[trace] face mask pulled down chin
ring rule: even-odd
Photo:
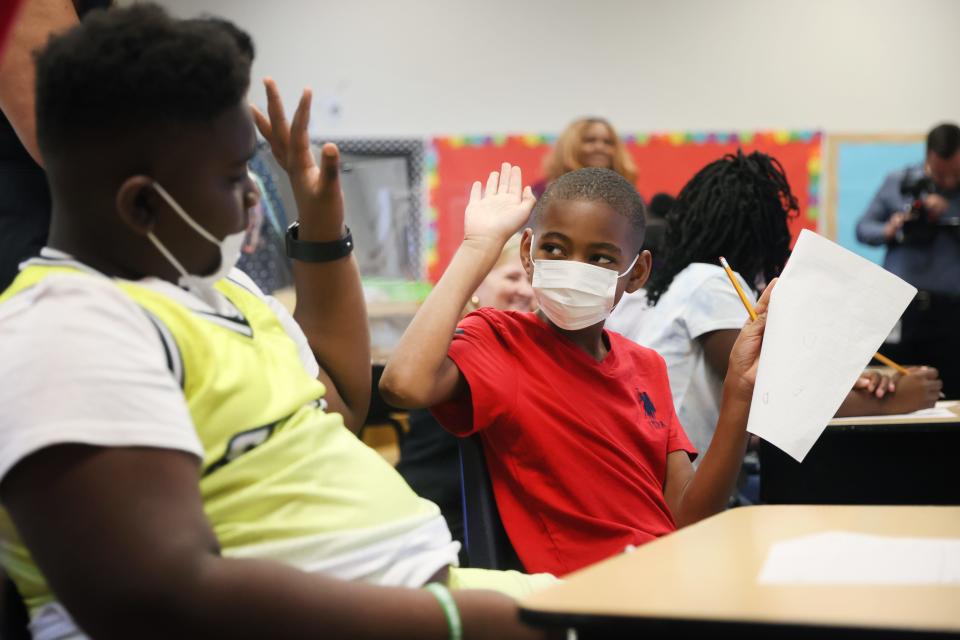
[[[189,273],[175,257],[169,249],[163,245],[153,232],[148,232],[147,237],[180,275],[178,284],[187,289],[215,308],[219,306],[217,297],[212,286],[227,275],[239,260],[246,232],[242,230],[234,234],[230,234],[219,240],[193,219],[159,183],[154,182],[153,187],[168,204],[190,227],[206,240],[217,246],[220,253],[220,265],[214,272],[204,275]]]
[[[639,253],[628,268],[621,274],[602,267],[572,260],[533,260],[534,269],[532,286],[542,311],[552,323],[565,330],[576,330],[585,328],[604,321],[613,309],[618,279],[630,273],[639,257]]]

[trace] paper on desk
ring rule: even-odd
[[[855,425],[881,423],[888,423],[902,421],[951,421],[960,419],[960,414],[950,408],[960,405],[958,401],[939,401],[934,408],[918,410],[910,413],[837,418],[831,419],[830,425]]]
[[[762,584],[859,584],[890,585],[923,584],[946,585],[960,584],[960,538],[923,538],[882,536],[836,531],[817,534],[776,543],[770,549],[757,581]]]
[[[747,430],[773,444],[801,462],[835,413],[859,376],[915,294],[916,289],[880,267],[808,230],[803,230],[772,295]]]

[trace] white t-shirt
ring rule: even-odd
[[[45,447],[63,443],[166,448],[184,451],[202,459],[203,449],[177,379],[179,353],[171,336],[108,278],[60,253],[46,248],[37,262],[76,267],[96,277],[50,276],[0,305],[0,407],[0,480],[20,460]],[[457,563],[458,543],[453,542],[437,506],[418,498],[422,505],[403,520],[314,536],[274,541],[224,551],[228,556],[270,558],[310,572],[321,572],[347,580],[362,580],[376,584],[419,587],[440,568]],[[319,374],[319,367],[301,328],[280,303],[262,293],[247,275],[234,268],[228,279],[266,301],[295,345],[304,368],[313,378]],[[175,285],[152,277],[137,283],[162,293],[217,322],[230,323],[231,317],[243,317],[224,295],[211,299],[216,308]],[[36,610],[30,629],[37,640],[82,638],[65,609],[54,601]]]
[[[44,248],[41,258],[87,271],[97,278],[51,277],[0,305],[0,374],[5,383],[0,386],[0,402],[5,414],[19,420],[0,420],[0,480],[19,460],[43,448],[66,441],[101,446],[146,446],[183,450],[202,459],[202,449],[181,391],[165,360],[166,356],[177,358],[178,350],[169,343],[173,338],[149,319],[142,309],[107,278],[55,250]],[[244,272],[234,269],[228,278],[266,300],[297,347],[305,369],[315,378],[320,369],[300,328],[286,310],[274,299],[263,294]],[[216,310],[180,287],[159,279],[150,278],[139,282],[177,300],[191,309],[227,316],[239,314],[225,298]],[[39,369],[37,362],[58,362],[58,367]],[[18,428],[24,424],[32,425],[28,433]],[[84,340],[71,339],[80,334]]]
[[[719,415],[722,386],[722,380],[708,365],[701,342],[697,338],[713,331],[730,329],[739,330],[748,319],[748,314],[723,269],[719,266],[703,263],[693,263],[677,274],[668,289],[654,306],[650,307],[643,290],[623,297],[607,321],[607,327],[642,345],[657,351],[666,361],[673,399],[678,417],[693,445],[703,454],[711,441]],[[742,277],[736,275],[752,303],[756,302],[754,294]]]

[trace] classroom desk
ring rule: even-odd
[[[760,499],[766,504],[945,504],[960,505],[960,465],[956,462],[960,455],[960,402],[940,403],[956,413],[956,418],[926,421],[872,417],[855,424],[832,421],[801,464],[772,445],[762,441],[760,452]]]
[[[767,505],[733,509],[570,575],[565,582],[520,600],[520,618],[535,625],[575,627],[581,640],[591,637],[678,637],[829,638],[960,637],[960,586],[830,586],[760,585],[756,580],[772,543],[799,536],[832,530],[888,535],[930,537],[960,537],[960,507],[908,507]]]

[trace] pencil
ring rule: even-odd
[[[904,375],[908,375],[909,371],[904,367],[878,352],[874,356],[874,358],[883,364],[889,367],[894,369],[898,372]]]
[[[725,258],[721,256],[719,259],[720,263],[738,294],[752,321],[757,320],[757,315],[753,307],[739,283]],[[878,352],[873,355],[875,359],[903,375],[909,375],[910,372],[904,367]],[[943,398],[945,395],[941,392],[939,397]]]
[[[907,375],[910,373],[906,368],[880,353],[878,352],[874,354],[874,358],[883,364],[895,370],[903,375]],[[944,399],[945,395],[942,391],[938,394],[940,399]]]
[[[725,258],[721,256],[719,260],[727,275],[739,296],[752,321],[756,321],[758,317],[753,307],[739,283]]]

